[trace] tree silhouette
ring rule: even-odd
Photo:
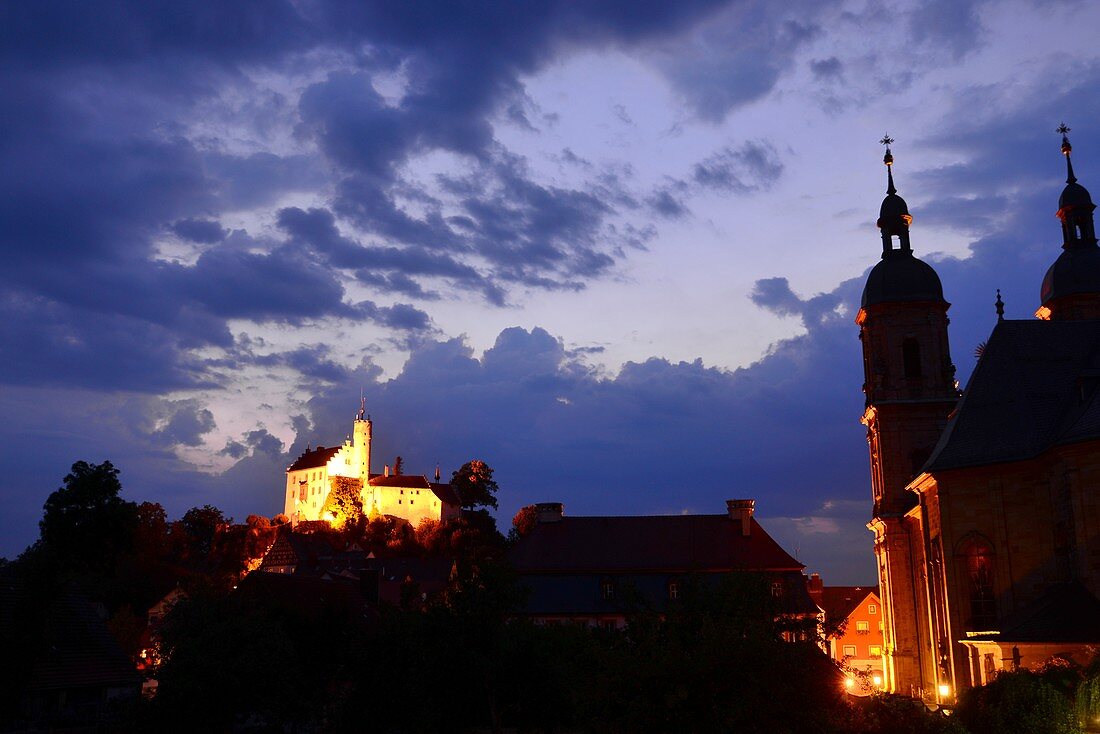
[[[452,475],[451,483],[460,498],[461,506],[468,509],[479,507],[491,507],[495,509],[499,506],[496,496],[499,487],[493,479],[493,469],[483,461],[475,459],[464,464],[456,471]]]

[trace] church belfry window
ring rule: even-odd
[[[918,341],[914,338],[906,338],[903,342],[902,349],[904,378],[909,379],[921,378],[922,374],[920,352],[920,347]]]

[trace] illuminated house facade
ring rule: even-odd
[[[872,521],[884,623],[883,688],[936,703],[952,705],[961,689],[986,683],[999,670],[1038,666],[1055,655],[1081,659],[1100,638],[1100,394],[1100,313],[1100,253],[1093,230],[1091,197],[1076,181],[1071,168],[1057,213],[1063,224],[1063,252],[1044,279],[1037,321],[1004,321],[998,297],[998,320],[964,393],[958,394],[947,342],[948,307],[936,271],[913,256],[909,241],[910,213],[894,188],[892,173],[878,224],[882,233],[883,259],[869,274],[857,319],[863,347],[866,405],[862,420],[867,427],[874,506]],[[1063,136],[1063,149],[1069,166],[1069,143]]]
[[[882,685],[884,634],[885,628],[882,605],[876,588],[853,586],[821,586],[815,589],[815,583],[821,584],[815,573],[810,580],[810,593],[815,602],[825,611],[827,629],[839,630],[828,635],[826,642],[828,655],[847,669],[862,674],[869,685],[878,686]]]
[[[373,425],[362,404],[353,425],[353,435],[338,446],[309,448],[288,467],[284,498],[284,512],[294,525],[303,521],[331,520],[325,516],[325,503],[336,481],[347,480],[357,483],[365,514],[375,513],[404,518],[414,525],[424,519],[445,520],[459,515],[460,507],[457,495],[449,484],[431,482],[423,475],[391,474],[388,465],[382,474],[370,473]]]

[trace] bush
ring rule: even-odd
[[[1024,670],[1002,673],[988,685],[966,691],[960,701],[957,714],[973,734],[1078,734],[1073,709],[1068,699],[1040,675]]]

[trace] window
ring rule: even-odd
[[[870,645],[869,648],[869,657],[880,657],[882,653],[881,652],[881,646],[877,645]]]
[[[878,623],[878,628],[879,632],[884,632],[884,622],[880,621]]]
[[[613,600],[615,597],[615,586],[612,580],[606,579],[601,582],[601,596],[603,600]]]
[[[856,654],[856,645],[843,645],[843,655],[846,657],[854,657]]]
[[[857,621],[856,626],[856,630],[858,634],[869,634],[869,622],[865,621]]]
[[[966,541],[960,549],[960,560],[965,576],[968,581],[970,601],[970,616],[969,625],[971,630],[985,630],[995,625],[996,621],[993,568],[993,553],[990,544],[977,537],[972,537]]]
[[[414,504],[415,502],[415,500],[410,500],[410,505]]]
[[[679,594],[680,586],[678,581],[670,581],[668,584],[668,598],[671,600],[675,600],[679,598]]]
[[[782,597],[784,590],[784,586],[782,581],[773,581],[771,584],[771,593],[773,597]]]
[[[920,348],[919,344],[915,338],[906,338],[902,343],[904,377],[907,379],[913,379],[920,378],[922,374],[920,352]]]
[[[877,605],[873,604],[869,604],[868,607],[868,613],[871,614],[877,614]]]

